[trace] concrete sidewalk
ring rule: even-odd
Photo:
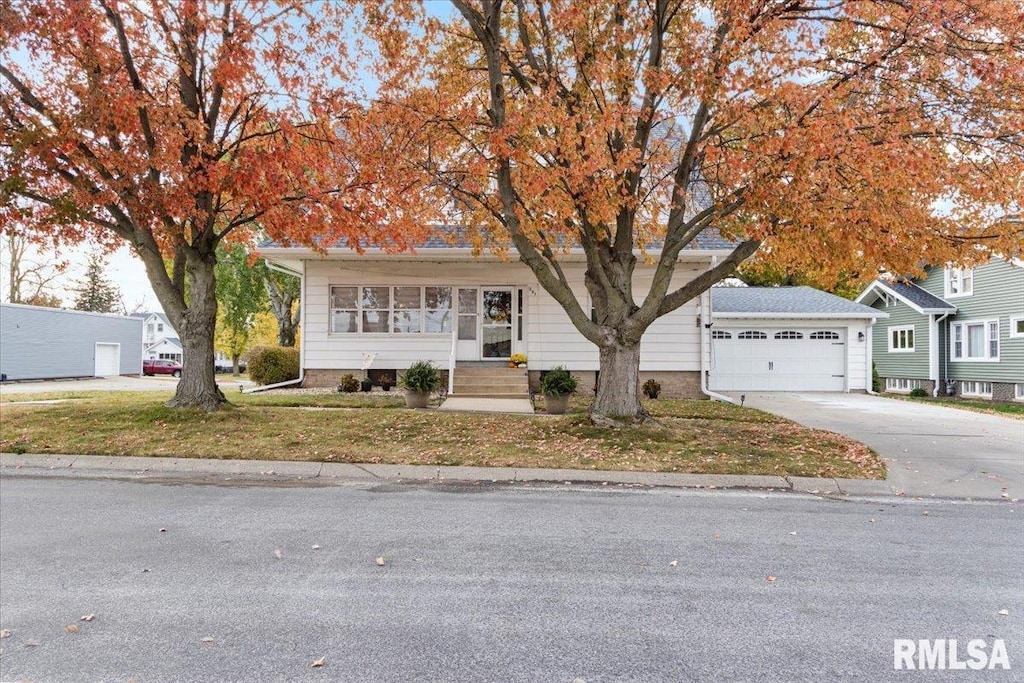
[[[734,488],[790,491],[823,495],[895,495],[895,491],[884,481],[772,476],[768,475],[715,475],[587,470],[404,465],[387,465],[281,461],[217,460],[194,458],[72,455],[43,455],[2,453],[0,457],[0,474],[18,474],[110,477],[144,479],[173,479],[188,478],[276,483],[287,481],[361,485],[385,483],[507,483],[530,482],[575,483],[606,485],[719,489]]]

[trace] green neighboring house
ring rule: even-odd
[[[1024,262],[994,258],[987,263],[970,268],[928,267],[924,278],[917,280],[878,279],[855,300],[889,314],[889,319],[873,328],[872,357],[886,392],[907,393],[916,388],[923,388],[933,396],[956,395],[1006,401],[1024,401]]]

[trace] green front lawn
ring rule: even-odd
[[[865,446],[834,433],[814,430],[756,410],[708,401],[657,400],[645,403],[656,422],[630,431],[593,428],[586,418],[587,400],[576,398],[566,416],[465,414],[405,409],[401,394],[304,394],[300,393],[228,394],[233,406],[214,414],[165,408],[170,392],[78,392],[73,394],[5,395],[0,423],[0,450],[7,452],[161,456],[373,463],[523,467],[872,478],[885,477],[884,464]],[[71,398],[68,402],[43,405],[16,405],[17,401]]]

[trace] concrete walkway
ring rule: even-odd
[[[666,473],[553,469],[357,464],[318,462],[231,460],[157,457],[17,454],[3,453],[0,457],[0,473],[52,476],[101,477],[166,480],[196,479],[218,482],[253,482],[270,484],[303,481],[339,485],[375,485],[385,483],[445,483],[449,484],[546,482],[553,483],[717,489],[739,488],[790,491],[822,495],[893,495],[888,483],[874,480],[852,480],[827,478],[785,477],[770,475],[705,475]]]
[[[745,405],[787,418],[808,426],[839,433],[866,444],[883,457],[889,468],[887,483],[895,490],[910,496],[1004,499],[1024,499],[1024,420],[862,394],[810,393],[765,393],[746,395]]]
[[[535,414],[534,406],[528,398],[497,398],[475,397],[453,397],[448,398],[439,406],[439,410],[446,411],[494,413],[521,414]]]

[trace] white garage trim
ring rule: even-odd
[[[120,375],[120,343],[97,342],[95,345],[95,376],[99,377],[114,376]]]
[[[737,324],[730,320],[717,323],[711,337],[710,388],[716,391],[824,391],[841,392],[849,390],[849,327],[821,322],[797,324],[750,320]]]

